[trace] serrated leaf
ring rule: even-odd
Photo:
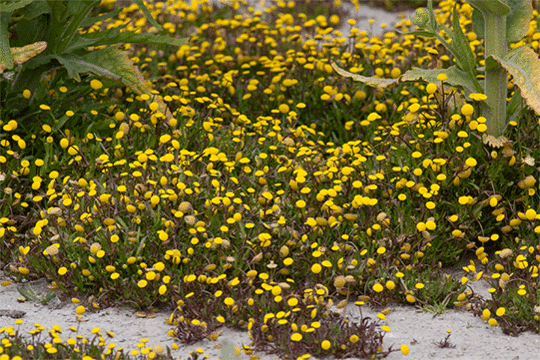
[[[46,42],[40,41],[42,42],[38,42],[22,47],[15,47],[10,49],[14,64],[22,64],[39,54],[45,50],[47,46]],[[6,64],[0,62],[0,75],[6,69],[8,68]]]
[[[513,81],[519,88],[521,92],[521,95],[529,107],[534,110],[537,114],[540,114],[540,59],[537,53],[535,52],[527,46],[522,46],[509,52],[503,59],[493,56],[494,59],[513,76]]]
[[[496,148],[500,148],[506,146],[511,141],[504,136],[495,137],[484,133],[482,137],[483,143],[489,146]]]

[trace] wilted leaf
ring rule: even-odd
[[[47,47],[47,42],[42,41],[27,45],[23,47],[14,47],[10,49],[14,64],[22,64],[44,51]],[[3,61],[0,65],[0,74],[9,67]]]
[[[331,62],[332,67],[341,75],[345,77],[349,77],[356,81],[360,81],[368,85],[380,88],[385,88],[390,85],[398,83],[400,81],[414,81],[423,80],[427,82],[431,82],[437,84],[441,82],[437,78],[438,75],[443,74],[447,75],[446,83],[452,86],[462,86],[467,96],[471,93],[475,92],[475,86],[466,73],[458,69],[454,66],[444,69],[437,69],[427,70],[418,68],[414,68],[408,71],[396,79],[383,79],[363,76],[351,73],[340,68],[333,62]]]
[[[482,138],[483,139],[483,143],[495,148],[498,148],[506,146],[510,141],[510,140],[503,136],[500,136],[496,138],[492,135],[484,134]]]
[[[513,76],[513,81],[519,88],[521,92],[521,95],[529,107],[534,110],[537,114],[540,114],[540,59],[536,53],[527,46],[522,46],[509,52],[503,59],[493,56],[494,59]]]
[[[352,73],[339,68],[332,60],[331,65],[335,71],[339,74],[344,77],[351,78],[356,81],[359,81],[371,86],[375,87],[384,88],[390,85],[397,83],[399,79],[385,79],[369,77],[364,76]]]

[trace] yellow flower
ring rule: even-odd
[[[90,82],[91,89],[97,90],[103,87],[103,85],[100,80],[94,79]]]
[[[472,93],[468,96],[473,100],[478,101],[482,101],[487,99],[487,96],[485,94],[477,93]]]
[[[445,74],[440,74],[437,76],[437,80],[442,81],[444,81],[448,79],[447,75]]]
[[[426,87],[426,91],[428,94],[432,94],[436,92],[437,90],[437,86],[435,84],[431,83],[429,83]]]
[[[409,353],[409,347],[407,345],[403,344],[404,345],[401,345],[400,349],[403,354],[404,355],[408,355]]]
[[[325,340],[321,342],[321,345],[322,349],[327,350],[331,347],[331,342],[327,340]]]
[[[293,333],[291,336],[291,340],[297,342],[302,340],[303,336],[299,333]]]

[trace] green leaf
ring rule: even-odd
[[[15,47],[10,49],[14,64],[22,64],[32,58],[36,56],[45,50],[47,46],[47,42],[38,42],[22,47]],[[7,68],[6,64],[0,62],[0,74]]]
[[[484,16],[480,10],[473,8],[472,18],[473,30],[477,37],[481,39],[484,38],[485,28]]]
[[[92,9],[93,8],[100,4],[100,0],[79,0],[77,1],[64,1],[67,3],[66,14],[64,16],[67,20],[68,23],[66,27],[65,22],[57,25],[59,27],[56,33],[55,40],[58,44],[53,51],[58,54],[63,54],[75,36],[78,35],[78,30],[80,25]]]
[[[161,27],[153,17],[148,9],[144,4],[142,0],[133,0],[138,6],[143,13],[153,26],[160,32],[163,30]]]
[[[513,76],[513,81],[519,88],[521,92],[521,95],[529,107],[534,110],[537,114],[540,114],[540,59],[537,53],[527,46],[522,46],[509,52],[503,59],[493,56],[494,59]]]
[[[519,109],[520,110],[522,106],[523,100],[522,102],[521,92],[519,88],[515,89],[514,93],[510,101],[507,105],[506,111],[507,119],[508,122],[516,120],[520,113]]]
[[[459,18],[457,10],[457,6],[454,6],[453,15],[453,28],[454,36],[452,39],[452,43],[457,53],[453,55],[456,56],[459,63],[464,71],[469,74],[470,77],[476,79],[476,62],[475,57],[472,51],[468,41],[463,32],[459,23]]]
[[[117,51],[114,47],[110,47],[91,52],[79,53],[68,53],[60,55],[51,55],[51,57],[57,60],[65,67],[68,72],[69,77],[79,82],[81,81],[80,74],[84,74],[91,72],[97,75],[106,77],[123,82],[124,78],[121,69],[117,69],[114,62],[116,59],[115,52]]]
[[[18,9],[22,8],[37,0],[13,0],[7,1],[3,0],[5,1],[0,1],[0,13],[10,13]]]
[[[129,58],[126,52],[118,50],[114,47],[108,47],[99,50],[81,54],[71,53],[67,53],[63,55],[53,55],[52,57],[56,59],[66,68],[69,76],[77,81],[80,81],[80,74],[84,74],[90,72],[122,83],[128,86],[135,92],[139,94],[148,94],[150,98],[149,103],[153,101],[158,103],[160,112],[167,118],[171,118],[171,112],[163,101],[158,97],[151,93],[151,88],[147,85],[146,81],[141,73]]]
[[[507,17],[506,30],[507,42],[516,42],[522,39],[526,34],[529,28],[529,24],[533,13],[532,2],[531,0],[506,0],[508,5],[511,9],[511,13]]]
[[[187,39],[180,39],[172,38],[167,35],[141,34],[137,34],[133,32],[121,32],[121,29],[128,25],[116,28],[77,36],[65,51],[66,52],[70,52],[90,46],[113,45],[121,43],[137,43],[163,45],[181,46],[187,43]]]
[[[51,13],[51,9],[47,2],[43,1],[36,1],[28,5],[22,10],[22,14],[26,20],[30,20],[35,18],[43,14],[49,14]]]
[[[491,14],[497,16],[507,16],[511,11],[510,7],[500,0],[470,0],[466,1],[474,8],[477,9],[484,14]]]
[[[6,13],[2,12],[4,13],[0,13],[0,68],[5,66],[8,69],[12,69],[14,66],[13,58],[11,53],[10,46],[8,26],[9,18],[10,20],[11,13]]]

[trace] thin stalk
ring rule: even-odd
[[[506,30],[506,16],[495,16],[486,12],[484,15],[485,25],[485,57],[486,61],[485,80],[485,94],[488,96],[486,102],[489,108],[489,113],[487,119],[487,133],[495,137],[502,136],[506,124],[506,105],[507,83],[507,73],[501,66],[492,59],[488,59],[492,54],[503,59],[507,52]]]

